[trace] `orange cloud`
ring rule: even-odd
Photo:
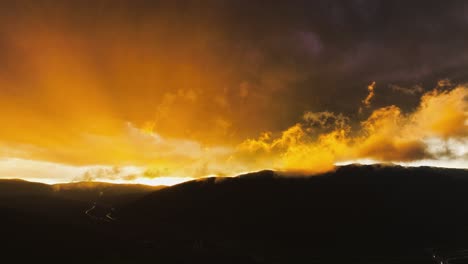
[[[37,145],[8,142],[0,142],[0,156],[74,164],[81,172],[77,175],[67,170],[67,174],[75,177],[124,181],[128,175],[137,175],[137,179],[154,180],[162,177],[173,176],[193,178],[211,175],[233,175],[243,172],[268,168],[301,173],[318,173],[333,169],[336,163],[352,160],[367,159],[392,162],[413,162],[427,159],[438,160],[448,157],[453,160],[466,160],[468,145],[467,115],[468,87],[460,86],[451,90],[443,91],[435,90],[424,94],[418,107],[413,112],[405,112],[396,106],[383,107],[374,111],[356,126],[352,125],[349,117],[331,112],[305,112],[301,121],[279,133],[271,131],[263,133],[256,139],[247,139],[235,145],[206,145],[192,139],[168,137],[158,134],[156,121],[148,122],[139,127],[131,123],[118,125],[109,123],[112,133],[99,133],[99,130],[91,130],[69,141],[58,137],[51,141],[37,136]],[[114,165],[124,168],[130,166],[138,166],[138,172],[121,173],[114,171]],[[92,164],[106,165],[107,170],[86,169],[82,166]],[[232,127],[220,117],[217,127],[221,127],[228,133]],[[437,146],[445,143],[443,148]],[[39,131],[42,125],[38,124]]]
[[[423,95],[420,106],[412,116],[412,122],[416,123],[417,129],[425,132],[424,134],[428,136],[433,136],[445,138],[456,137],[467,137],[468,135],[467,119],[468,115],[468,89],[462,85],[450,91],[444,91],[434,90]]]
[[[443,140],[456,139],[464,144],[468,143],[468,87],[460,86],[450,91],[442,91],[434,90],[423,95],[419,106],[414,112],[406,113],[396,106],[383,107],[372,112],[369,117],[361,122],[359,128],[353,131],[348,124],[349,119],[340,114],[325,112],[316,113],[308,112],[304,113],[304,122],[296,124],[282,132],[280,136],[273,138],[271,132],[264,133],[257,139],[248,139],[238,146],[242,154],[248,151],[264,163],[259,157],[270,161],[273,166],[278,169],[315,173],[330,170],[335,163],[347,160],[370,159],[387,162],[404,162],[428,159],[438,159],[439,153],[434,152],[431,143],[436,138]],[[464,151],[458,151],[456,159],[467,159],[466,146]],[[373,90],[375,83],[369,86],[370,95],[368,103],[374,94]]]
[[[276,169],[307,173],[315,173],[328,171],[333,168],[337,157],[349,152],[347,134],[349,130],[342,116],[327,112],[316,113],[306,112],[304,116],[304,124],[298,123],[284,131],[277,138],[273,138],[271,132],[264,133],[257,139],[249,139],[245,141],[238,146],[238,156],[243,157],[253,160],[255,167],[265,166],[269,168],[272,167]],[[331,131],[316,134],[317,131],[322,131],[326,129]],[[314,124],[313,127],[305,125],[308,124]]]
[[[364,107],[369,108],[370,106],[371,101],[375,94],[374,90],[375,88],[376,82],[374,81],[367,87],[368,91],[369,92],[367,96],[362,102],[364,106]]]

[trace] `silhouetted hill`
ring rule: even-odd
[[[164,188],[166,186],[152,186],[137,184],[116,184],[101,182],[78,182],[58,184],[51,185],[17,179],[0,179],[0,198],[9,199],[14,199],[18,200],[25,199],[29,199],[32,197],[54,197],[71,200],[86,202],[93,202],[97,201],[101,203],[116,205],[135,200],[153,191]]]
[[[88,215],[84,212],[90,209],[93,204],[97,204],[100,210],[107,210],[112,206],[118,206],[135,200],[162,187],[156,187],[140,185],[85,182],[65,184],[50,185],[20,180],[0,180],[0,233],[2,237],[0,244],[2,248],[0,257],[14,258],[16,262],[21,263],[25,261],[43,261],[47,259],[47,263],[62,262],[61,258],[73,256],[84,250],[91,255],[84,254],[82,260],[80,256],[64,261],[68,263],[83,263],[83,259],[87,259],[93,255],[110,254],[119,243],[116,238],[118,234],[113,228],[113,224],[92,217],[96,212]]]
[[[308,177],[285,177],[272,171],[252,173],[233,178],[210,178],[184,183],[152,193],[120,210],[120,218],[146,231],[142,239],[149,240],[153,237],[168,237],[181,239],[210,241],[218,247],[249,247],[268,248],[268,254],[278,254],[278,258],[291,255],[298,256],[297,250],[303,253],[336,251],[354,254],[362,250],[387,254],[410,251],[420,253],[429,248],[460,247],[468,244],[468,171],[425,167],[414,168],[386,165],[363,166],[351,165],[337,168],[334,172]]]
[[[388,165],[350,165],[339,167],[333,172],[307,177],[284,176],[282,172],[264,171],[228,178],[206,178],[157,190],[144,186],[117,186],[101,183],[90,186],[83,183],[53,186],[17,181],[0,181],[0,190],[6,190],[0,196],[0,223],[3,255],[13,255],[15,259],[32,257],[36,260],[47,261],[85,263],[92,261],[103,263],[337,263],[438,263],[448,256],[458,256],[449,263],[463,263],[468,247],[468,171],[425,167],[411,168]],[[96,209],[89,199],[108,195],[114,201],[122,200],[113,212],[106,205]],[[138,197],[122,198],[131,193],[138,193]]]
[[[118,206],[142,197],[150,192],[164,188],[164,186],[152,186],[137,184],[114,184],[102,182],[77,182],[73,183],[56,184],[52,186],[55,195],[69,199],[81,201],[96,201],[100,203],[114,206]]]
[[[35,195],[44,195],[49,193],[51,189],[49,185],[40,183],[30,182],[18,179],[0,179],[0,197],[28,195],[28,196]]]

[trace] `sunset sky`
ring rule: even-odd
[[[0,178],[18,178],[49,183],[87,180],[154,184],[172,184],[195,178],[214,175],[227,176],[263,169],[273,169],[300,174],[311,174],[332,170],[336,164],[390,162],[405,165],[468,168],[468,1],[460,1],[318,1],[129,1],[20,1],[1,1],[0,10]]]

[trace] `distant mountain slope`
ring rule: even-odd
[[[51,196],[60,198],[85,202],[93,202],[98,200],[103,203],[115,203],[119,204],[135,200],[153,191],[164,188],[166,186],[151,186],[136,184],[116,184],[101,182],[77,182],[51,185],[26,181],[18,179],[0,179],[0,198],[12,198],[19,199],[22,197],[49,197]]]
[[[107,204],[114,206],[118,206],[136,200],[153,191],[164,188],[164,186],[152,186],[137,184],[116,184],[101,182],[76,182],[74,183],[56,184],[52,186],[53,194],[64,198],[82,201],[96,201],[100,203]]]
[[[82,182],[51,185],[20,180],[6,180],[2,179],[0,182],[0,210],[5,210],[5,212],[18,212],[21,214],[28,214],[30,219],[37,218],[46,218],[53,215],[55,219],[66,217],[71,217],[73,222],[86,217],[83,212],[90,207],[90,204],[97,203],[102,207],[116,207],[134,201],[155,190],[161,189],[163,187],[157,187],[141,185],[123,184],[116,184],[97,182]],[[10,218],[14,217],[10,215]]]
[[[21,263],[34,256],[34,261],[41,260],[53,261],[57,256],[74,256],[75,263],[83,263],[92,256],[106,253],[110,256],[120,244],[116,238],[121,235],[112,223],[106,223],[102,221],[97,221],[85,213],[95,202],[101,207],[117,207],[135,200],[153,191],[162,188],[149,186],[86,182],[54,185],[50,185],[20,180],[0,180],[0,227],[2,254],[18,259],[22,259]],[[75,256],[80,251],[81,256]],[[84,258],[79,262],[77,258]],[[72,263],[71,259],[66,261]]]
[[[51,190],[50,185],[40,183],[32,182],[16,179],[0,179],[0,197],[12,196],[31,195],[44,195],[50,193]]]

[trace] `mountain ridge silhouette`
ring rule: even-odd
[[[20,195],[0,198],[0,222],[4,230],[5,254],[27,250],[27,257],[45,258],[75,256],[74,260],[81,262],[98,255],[103,262],[144,263],[151,261],[166,263],[401,263],[434,263],[433,254],[468,248],[468,170],[425,167],[405,167],[379,164],[338,166],[334,171],[312,176],[285,176],[281,173],[269,170],[245,174],[230,178],[204,178],[156,190],[142,188],[138,195],[130,197],[119,191],[111,201],[117,201],[112,216],[116,221],[104,221],[92,219],[84,212],[90,208],[90,196],[83,200],[70,198],[67,194],[43,195],[44,185],[30,184],[37,193],[33,196],[23,195],[26,191],[19,191]],[[23,182],[6,183],[0,180],[0,190],[17,185],[25,187]],[[57,249],[50,253],[49,248]]]

